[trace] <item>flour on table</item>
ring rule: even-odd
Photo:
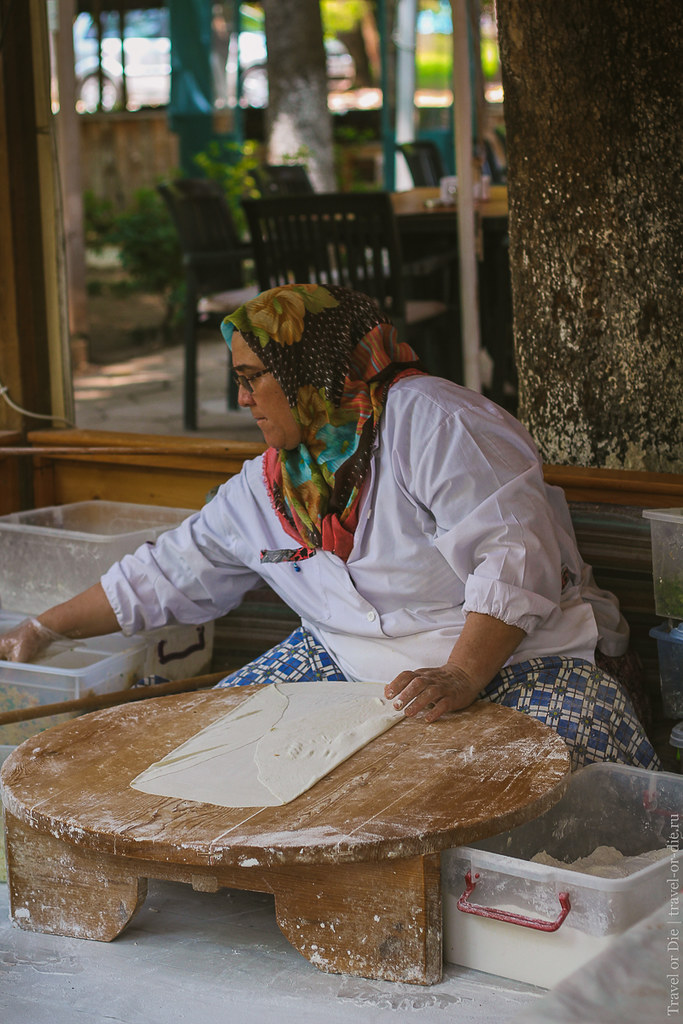
[[[149,767],[131,782],[132,788],[151,794],[198,801],[229,807],[254,807],[277,806],[288,802],[307,790],[339,764],[405,716],[383,696],[384,684],[359,682],[300,682],[270,684]]]

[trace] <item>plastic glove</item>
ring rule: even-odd
[[[44,649],[57,640],[65,640],[66,638],[44,626],[35,618],[28,618],[21,621],[18,625],[8,632],[0,636],[0,659],[10,661],[26,663],[30,662],[40,655]]]

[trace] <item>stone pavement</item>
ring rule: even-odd
[[[77,428],[84,429],[211,437],[235,440],[262,440],[262,435],[247,409],[227,409],[227,348],[219,334],[200,340],[198,366],[198,431],[187,431],[183,425],[183,403],[184,349],[182,345],[161,348],[97,366],[89,365],[74,375],[74,392]]]

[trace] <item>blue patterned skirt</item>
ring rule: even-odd
[[[589,661],[554,656],[533,659],[502,669],[479,696],[535,717],[555,730],[568,746],[573,770],[592,762],[611,761],[659,771],[661,764],[640,723],[630,700],[620,683]],[[219,687],[286,681],[345,680],[345,676],[327,652],[306,629],[300,627],[285,640],[220,682]]]

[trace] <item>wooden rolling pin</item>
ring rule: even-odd
[[[80,698],[48,704],[15,709],[0,714],[0,726],[43,717],[71,713],[82,713],[130,702],[190,691],[214,685],[241,666],[227,666],[223,671],[154,685],[135,687],[99,695],[87,694]]]

